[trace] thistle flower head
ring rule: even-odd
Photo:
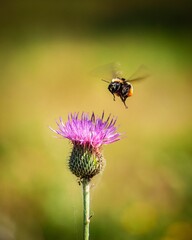
[[[57,122],[58,128],[57,130],[50,129],[64,138],[69,139],[73,145],[73,149],[70,158],[69,163],[69,167],[72,172],[77,176],[81,178],[91,178],[95,175],[101,171],[104,165],[104,159],[101,152],[101,148],[103,144],[109,144],[114,142],[120,140],[120,134],[116,130],[115,124],[117,120],[109,116],[105,121],[104,118],[104,112],[101,117],[96,117],[94,113],[90,116],[86,113],[82,113],[81,116],[75,113],[68,115],[68,122],[64,123],[61,117],[59,122]]]
[[[116,119],[112,118],[110,121],[110,115],[104,122],[104,113],[103,113],[101,118],[96,118],[95,114],[93,112],[90,118],[88,114],[82,113],[80,119],[78,114],[74,113],[75,114],[71,114],[68,116],[68,120],[64,125],[62,118],[60,118],[60,123],[57,123],[57,124],[59,128],[58,130],[52,130],[55,132],[60,135],[64,138],[68,138],[73,144],[88,145],[93,147],[94,148],[98,148],[102,146],[104,144],[109,144],[111,143],[119,140],[120,134],[116,132],[116,126],[115,128]]]

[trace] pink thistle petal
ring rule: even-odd
[[[94,148],[98,148],[102,146],[104,144],[109,144],[117,141],[120,140],[120,134],[116,132],[116,129],[115,124],[117,119],[115,118],[111,118],[110,114],[107,119],[104,121],[104,112],[102,113],[102,117],[100,118],[95,116],[94,111],[91,116],[91,117],[86,113],[83,112],[79,118],[79,113],[69,114],[68,117],[68,121],[64,124],[62,119],[60,116],[59,121],[60,122],[56,122],[58,127],[57,131],[51,128],[50,127],[51,130],[60,135],[64,138],[66,138],[72,141],[72,143],[78,143],[82,145],[89,145],[93,147]]]

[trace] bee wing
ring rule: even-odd
[[[130,81],[135,81],[142,80],[150,76],[149,73],[148,69],[145,65],[141,65],[133,75],[130,75],[132,76],[128,78],[127,82]]]
[[[104,79],[106,79],[110,81],[111,81],[112,78],[120,77],[121,75],[120,68],[120,64],[115,62],[113,62],[103,65],[99,66],[93,70],[91,71],[91,75]]]
[[[111,70],[112,78],[121,77],[122,76],[122,72],[120,70],[121,64],[117,62],[113,63],[111,65]]]

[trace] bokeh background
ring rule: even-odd
[[[94,112],[99,115],[104,111],[118,117],[118,129],[123,135],[123,140],[103,148],[107,164],[104,172],[94,179],[91,194],[91,239],[131,240],[192,240],[192,192],[191,188],[192,178],[192,114],[191,110],[192,98],[192,30],[192,17],[190,11],[190,1],[154,1],[150,0],[118,1],[31,1],[12,0],[1,2],[0,13],[0,104],[1,108],[0,129],[0,240],[45,240],[82,239],[82,194],[76,178],[68,170],[67,163],[71,148],[69,141],[54,138],[54,133],[49,130],[49,126],[56,127],[55,120],[62,116],[65,121],[69,112]],[[119,98],[114,102],[106,84],[100,80],[106,76],[99,67],[112,62],[120,62],[126,77],[135,72],[142,63],[147,66],[151,75],[148,79],[134,84],[134,96],[126,101],[129,107],[125,109]],[[95,76],[93,69],[100,69]]]

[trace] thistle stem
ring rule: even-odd
[[[82,180],[83,190],[83,210],[84,214],[83,225],[83,240],[89,240],[89,232],[90,216],[90,180],[85,178]]]

